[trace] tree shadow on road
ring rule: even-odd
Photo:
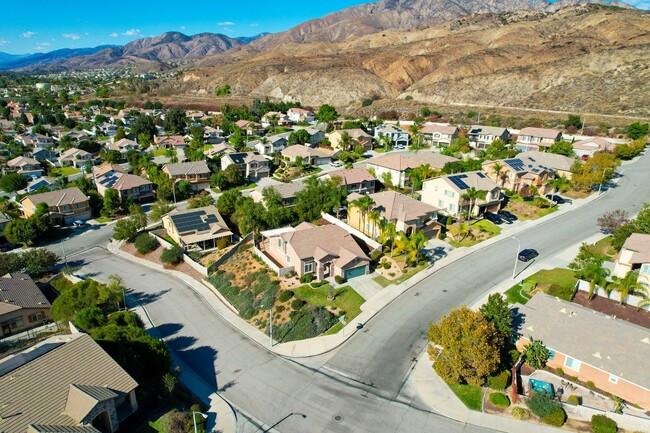
[[[189,348],[191,345],[186,346],[186,349],[178,348],[176,343],[187,343],[192,337],[175,337],[168,341],[170,347],[182,361],[205,381],[208,385],[214,389],[219,389],[218,380],[218,374],[215,365],[217,359],[218,351],[212,347],[204,346]],[[231,387],[235,384],[225,384]]]
[[[146,305],[155,301],[171,290],[172,289],[166,289],[153,293],[146,293],[139,291],[137,292],[132,289],[127,289],[126,292],[128,295],[128,300],[129,304],[133,303],[142,305]]]
[[[171,336],[177,333],[183,328],[183,325],[178,323],[167,323],[154,327],[159,333],[162,338],[166,338]]]

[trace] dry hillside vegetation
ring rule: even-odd
[[[235,95],[299,100],[308,106],[330,103],[342,108],[358,107],[362,100],[373,96],[385,99],[403,99],[409,96],[418,101],[434,104],[470,104],[527,107],[540,109],[642,116],[650,115],[646,97],[650,92],[650,14],[642,11],[585,6],[563,10],[554,14],[531,12],[471,16],[419,31],[386,31],[342,42],[284,43],[264,52],[257,52],[250,46],[221,55],[208,57],[198,63],[198,67],[172,84],[174,91],[189,94],[208,94],[224,83],[230,84]]]

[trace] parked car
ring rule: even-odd
[[[572,200],[562,197],[556,194],[547,194],[546,193],[545,198],[557,204],[572,203]]]
[[[518,219],[517,216],[506,210],[500,210],[498,213],[502,218],[508,222],[512,223],[512,222],[517,220]]]
[[[525,249],[519,252],[518,259],[523,262],[527,262],[537,257],[539,254],[536,250],[532,249]]]
[[[329,163],[331,164],[330,165],[334,167],[341,167],[342,165],[340,161],[333,161]]]
[[[496,214],[489,212],[485,212],[484,214],[484,218],[493,223],[498,225],[503,223],[503,219]]]
[[[73,222],[72,225],[75,228],[81,228],[85,226],[87,224],[83,221],[77,220]]]

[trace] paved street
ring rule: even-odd
[[[512,273],[516,244],[515,240],[504,240],[468,256],[440,270],[408,291],[370,321],[363,332],[358,333],[335,352],[309,361],[310,368],[272,354],[247,338],[214,312],[200,296],[175,277],[153,270],[111,254],[102,248],[93,248],[75,257],[83,266],[82,272],[104,280],[110,273],[120,273],[130,289],[128,297],[130,303],[139,302],[145,306],[151,319],[180,358],[242,411],[270,426],[292,412],[304,413],[308,418],[292,415],[276,428],[283,432],[431,432],[480,432],[489,430],[456,422],[429,412],[416,398],[400,390],[414,360],[423,348],[428,323],[448,312],[450,308],[465,303],[469,304]],[[644,181],[650,171],[650,158],[646,156],[636,164],[622,167],[624,176],[619,186],[595,201],[573,212],[542,223],[519,234],[523,247],[537,248],[542,258],[551,256],[595,233],[597,217],[607,210],[620,207],[635,213],[644,201],[650,202],[650,190]],[[65,242],[68,255],[81,252],[95,244],[95,240],[110,236],[110,226],[96,232],[84,234]],[[243,431],[259,431],[253,423],[244,419]],[[332,372],[341,372],[353,380]]]

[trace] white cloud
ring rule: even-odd
[[[258,23],[252,23],[251,22],[250,27],[258,27]]]
[[[127,36],[132,37],[139,36],[141,33],[142,32],[138,29],[130,29],[122,33],[122,36]]]
[[[111,33],[109,36],[113,38],[117,38],[118,37],[118,33],[114,32],[115,33]]]
[[[188,28],[185,26],[180,26],[180,30],[185,30]]]
[[[10,42],[2,38],[0,38],[0,46],[1,46],[5,45],[9,43]]]
[[[62,37],[74,40],[78,40],[82,37],[79,35],[70,33],[69,33],[62,34]]]
[[[218,22],[217,25],[220,26],[233,26],[236,24],[233,22],[229,21],[226,21],[222,22]]]
[[[29,39],[36,35],[37,33],[38,32],[27,31],[23,33],[22,32],[21,37],[24,38]]]
[[[51,45],[49,42],[42,42],[37,44],[35,49],[38,51],[44,51],[48,49]]]

